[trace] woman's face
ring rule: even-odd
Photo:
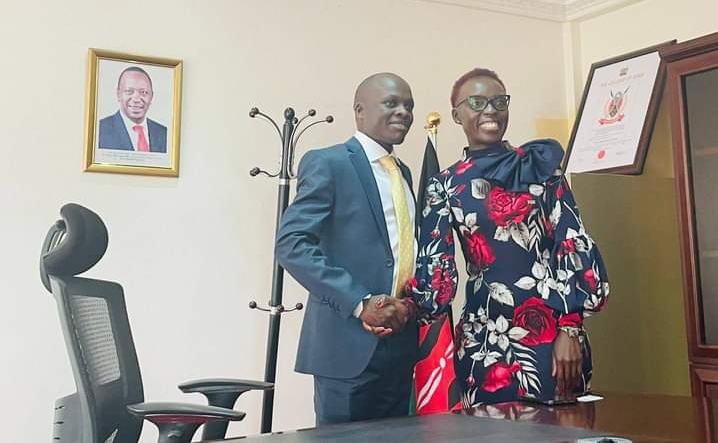
[[[467,80],[460,88],[457,101],[451,115],[455,122],[461,125],[466,135],[469,147],[481,149],[502,140],[508,124],[508,106],[503,110],[497,110],[491,100],[498,96],[506,95],[504,87],[496,80],[490,77],[481,76]],[[481,104],[485,103],[484,98],[490,100],[483,110],[474,110],[470,105],[470,101]],[[480,96],[479,98],[468,99],[472,96]]]

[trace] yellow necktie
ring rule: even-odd
[[[394,297],[401,297],[401,291],[406,282],[413,276],[415,267],[414,254],[414,228],[411,222],[402,175],[393,157],[387,155],[380,158],[380,162],[390,175],[392,196],[399,235],[399,261],[398,266],[397,279],[394,285]]]

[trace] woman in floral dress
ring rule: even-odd
[[[571,191],[559,167],[564,152],[558,142],[546,139],[529,142],[514,148],[502,139],[508,123],[509,98],[503,83],[493,71],[476,68],[458,79],[452,91],[452,117],[464,130],[468,143],[462,159],[430,180],[421,218],[417,273],[411,291],[424,316],[429,319],[446,312],[457,290],[458,276],[455,260],[455,240],[461,245],[467,268],[466,301],[456,328],[456,375],[463,388],[463,406],[516,400],[520,395],[547,399],[571,397],[589,390],[592,371],[590,347],[582,327],[584,318],[598,311],[605,305],[609,290],[605,266],[596,245],[584,228]]]

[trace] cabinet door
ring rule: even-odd
[[[703,361],[718,359],[718,50],[668,64],[668,73],[673,107],[673,132],[676,166],[676,175],[680,205],[684,271],[687,315],[691,360]]]
[[[703,422],[702,429],[704,436],[709,436],[709,438],[704,438],[705,441],[718,442],[718,434],[716,425],[718,424],[718,390],[718,368],[710,366],[691,365],[691,375],[693,390],[693,395],[697,401],[698,415]]]

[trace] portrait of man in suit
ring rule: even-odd
[[[150,152],[167,153],[167,128],[163,125],[146,117],[154,96],[152,81],[148,73],[143,69],[137,66],[130,66],[122,71],[118,78],[116,95],[120,110],[100,120],[99,126],[98,149],[123,150],[141,152]]]

